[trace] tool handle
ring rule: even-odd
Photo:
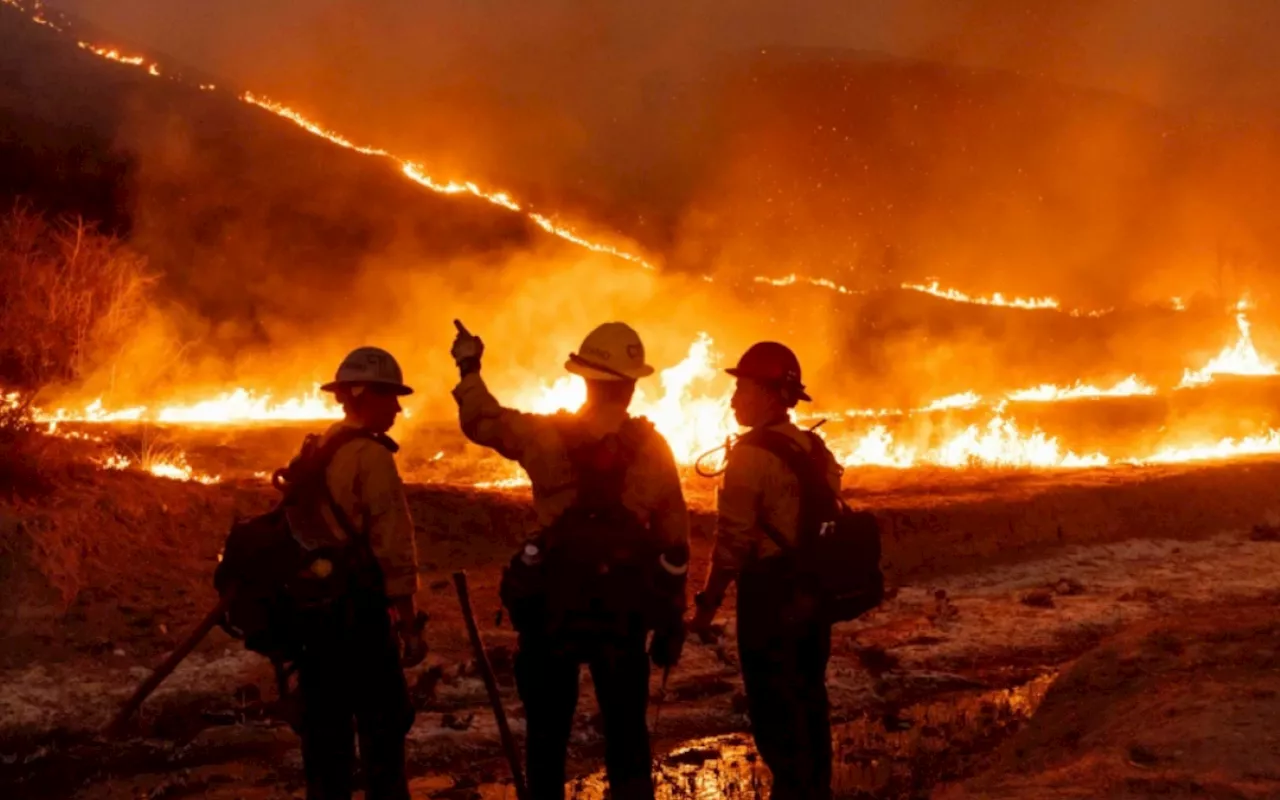
[[[466,573],[461,571],[452,574],[462,613],[486,690],[489,696],[501,740],[511,771],[518,800],[531,800],[524,778],[518,747],[510,730],[495,678],[476,623],[470,599]]]
[[[194,649],[221,619],[232,601],[232,596],[228,594],[222,598],[197,627],[137,688],[104,730],[108,736],[115,736],[123,731],[124,726],[141,705]]]

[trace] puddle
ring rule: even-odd
[[[970,775],[997,746],[1014,733],[1037,708],[1055,675],[1046,675],[1010,690],[955,694],[901,711],[900,719],[911,724],[909,729],[889,731],[880,717],[863,718],[834,726],[834,792],[845,797],[908,798],[926,796],[932,788]],[[757,755],[749,734],[732,734],[685,742],[659,759],[654,776],[659,800],[711,800],[722,797],[767,798],[770,772]],[[434,776],[413,782],[414,798],[431,797],[443,800],[515,800],[509,784],[457,785],[447,778]],[[572,781],[567,796],[576,800],[604,800],[608,785],[602,771]]]

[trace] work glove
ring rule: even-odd
[[[664,669],[674,667],[678,662],[682,653],[686,636],[686,630],[683,619],[677,618],[670,625],[655,631],[650,646],[649,654],[654,665]]]
[[[418,612],[410,624],[399,628],[397,634],[400,646],[402,668],[409,668],[417,666],[426,660],[429,650],[425,635],[425,627],[429,617],[423,612]]]
[[[463,377],[474,372],[479,371],[484,350],[484,344],[480,338],[470,333],[460,321],[455,319],[456,335],[451,348],[451,354]]]

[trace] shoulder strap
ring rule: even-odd
[[[635,461],[648,436],[656,429],[644,418],[627,418],[616,431],[599,437],[588,435],[575,417],[567,416],[560,422],[560,436],[573,470],[572,484],[578,488],[579,498],[575,505],[612,506],[619,504],[627,474]]]
[[[628,467],[634,462],[638,456],[640,451],[656,437],[660,436],[655,426],[647,417],[628,417],[623,423],[619,430],[618,434],[623,445]]]
[[[819,459],[825,451],[825,446],[819,437],[810,433],[813,449],[807,453],[792,437],[778,431],[763,429],[755,429],[742,436],[737,446],[755,446],[777,456],[796,477],[801,487],[801,527],[813,508],[813,503],[834,504],[838,506],[841,502],[838,493],[832,491],[819,465]],[[795,546],[786,540],[775,527],[761,520],[757,524],[784,553],[794,551]]]
[[[370,544],[364,531],[358,529],[345,511],[336,500],[328,483],[327,470],[332,460],[343,446],[357,439],[367,439],[378,443],[393,453],[398,450],[398,445],[385,434],[379,434],[357,428],[342,428],[336,432],[315,452],[313,466],[318,471],[320,484],[323,488],[324,496],[335,519],[349,539],[368,547]]]

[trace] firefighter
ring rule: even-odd
[[[790,545],[796,542],[801,517],[799,477],[776,455],[760,447],[743,444],[730,450],[718,499],[718,523],[712,565],[703,590],[695,598],[696,612],[689,629],[705,642],[713,638],[712,621],[729,585],[737,580],[737,637],[751,724],[760,755],[773,773],[772,798],[830,798],[832,746],[825,675],[830,653],[831,627],[817,612],[816,604],[796,577],[789,556],[766,532],[766,528]],[[767,429],[785,434],[808,453],[823,446],[817,436],[795,426],[789,414],[799,401],[808,401],[797,356],[782,343],[762,342],[750,347],[729,374],[737,379],[732,405],[738,424],[749,429]],[[827,452],[826,480],[838,491],[842,469]]]
[[[411,393],[394,358],[384,350],[364,346],[351,352],[339,366],[334,380],[320,388],[334,394],[345,413],[321,438],[321,443],[351,428],[368,435],[350,439],[335,451],[326,471],[329,493],[345,519],[340,521],[331,507],[324,507],[324,518],[335,538],[347,541],[347,526],[363,535],[376,563],[355,569],[344,597],[308,622],[303,649],[297,661],[301,705],[300,726],[308,800],[352,797],[356,733],[368,799],[405,800],[409,797],[405,767],[405,739],[414,717],[402,668],[422,663],[428,652],[413,598],[418,588],[418,568],[413,525],[394,457],[397,446],[387,435],[401,409],[399,398]]]
[[[575,414],[535,415],[503,407],[488,390],[480,374],[483,343],[459,324],[452,351],[462,379],[454,391],[463,432],[472,441],[520,463],[531,479],[536,520],[534,533],[503,578],[503,599],[519,635],[515,671],[527,721],[527,767],[531,796],[537,800],[564,798],[567,748],[578,699],[580,666],[589,666],[603,721],[606,766],[612,797],[622,800],[654,797],[646,713],[651,662],[666,670],[678,661],[684,641],[685,577],[688,566],[688,517],[677,467],[667,442],[645,421],[630,417],[628,409],[638,379],[651,375],[640,337],[626,324],[610,321],[592,331],[565,364],[567,371],[586,379],[587,401]],[[644,574],[653,579],[648,589],[631,590],[645,583]],[[625,541],[628,557],[614,551]],[[654,635],[646,655],[646,637],[651,630]]]

